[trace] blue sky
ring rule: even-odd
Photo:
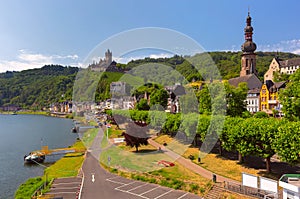
[[[0,73],[9,70],[21,70],[30,68],[41,67],[45,64],[50,64],[54,63],[66,65],[80,66],[87,55],[100,43],[112,36],[121,32],[136,28],[153,27],[168,28],[187,35],[199,43],[207,51],[230,50],[238,51],[244,39],[243,31],[249,6],[254,30],[254,40],[258,46],[258,50],[267,51],[282,51],[300,53],[300,24],[298,10],[300,4],[298,0],[281,1],[275,0],[265,0],[261,1],[247,0],[191,0],[187,1],[181,0],[109,0],[105,1],[99,0],[54,0],[48,1],[32,0],[1,1],[0,14]]]

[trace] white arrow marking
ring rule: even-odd
[[[95,177],[93,173],[92,175],[92,181],[94,184],[95,181]]]

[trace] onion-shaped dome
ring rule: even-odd
[[[243,52],[254,52],[255,51],[257,47],[255,43],[251,41],[246,41],[242,46],[241,48]]]

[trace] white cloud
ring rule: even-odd
[[[80,63],[78,63],[78,59],[79,59],[78,55],[74,54],[75,55],[42,55],[44,54],[30,52],[24,49],[20,49],[22,50],[19,50],[18,54],[14,60],[0,60],[0,72],[13,71],[18,71],[35,68],[39,68],[44,66],[45,65],[50,64],[54,64],[71,65],[80,66]]]
[[[300,54],[300,39],[295,39],[291,40],[281,41],[278,43],[272,44],[258,45],[258,50],[261,51],[272,51],[289,52],[297,54]]]

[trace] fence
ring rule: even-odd
[[[231,182],[225,182],[224,187],[226,189],[230,191],[236,192],[241,194],[257,198],[262,199],[278,199],[279,197],[277,193],[269,192],[261,189],[244,186],[240,184],[236,184]]]

